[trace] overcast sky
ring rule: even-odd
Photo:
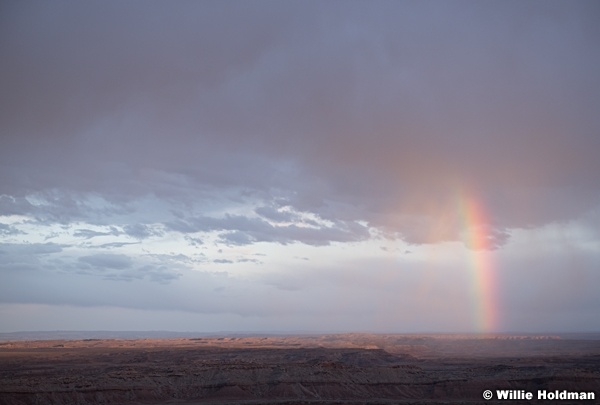
[[[600,8],[598,1],[24,1],[5,0],[0,3],[0,332],[28,330],[155,330],[196,331],[551,332],[600,330]]]

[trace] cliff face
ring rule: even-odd
[[[298,343],[277,345],[242,342],[205,341],[179,339],[169,346],[165,341],[129,341],[121,344],[117,341],[59,342],[20,342],[0,345],[0,404],[116,404],[201,403],[245,403],[326,404],[429,403],[468,401],[481,402],[483,390],[508,389],[534,391],[541,389],[555,390],[598,391],[600,384],[600,350],[587,353],[535,355],[530,357],[440,356],[430,351],[428,356],[415,357],[409,353],[390,353],[386,350],[345,347],[298,347]],[[468,354],[468,345],[462,349]]]

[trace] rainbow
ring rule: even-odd
[[[462,193],[458,199],[458,211],[462,229],[464,229],[464,240],[468,250],[468,258],[471,283],[471,290],[474,312],[473,316],[475,329],[479,332],[486,333],[496,331],[498,324],[498,314],[496,296],[496,272],[493,259],[493,255],[489,229],[489,218],[480,199],[476,198],[470,193]]]

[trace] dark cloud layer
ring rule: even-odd
[[[158,2],[8,3],[3,6],[0,76],[3,84],[2,193],[17,199],[30,192],[54,193],[50,199],[72,215],[85,207],[64,192],[98,193],[113,201],[140,197],[152,193],[167,199],[195,198],[191,188],[243,189],[267,200],[284,196],[293,207],[335,219],[365,220],[377,227],[393,228],[409,240],[419,242],[424,231],[402,217],[425,217],[424,223],[440,221],[439,207],[430,207],[433,199],[445,208],[458,188],[474,189],[494,210],[490,217],[498,228],[536,225],[575,217],[598,204],[598,172],[600,84],[596,73],[600,68],[597,2],[498,2],[485,4],[461,2],[385,2],[369,3],[271,2],[185,3],[174,6]],[[66,220],[61,212],[46,211],[56,221]],[[334,209],[339,202],[351,206],[345,213]],[[439,238],[457,238],[450,230]]]

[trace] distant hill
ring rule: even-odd
[[[215,334],[210,334],[194,332],[149,331],[26,331],[22,332],[0,333],[0,340],[71,340],[94,339],[148,339],[152,338],[156,339],[165,338],[180,338],[197,337],[214,336]]]
[[[417,334],[412,333],[408,334],[378,333],[371,334],[357,333],[359,334],[349,333],[289,332],[233,332],[229,331],[211,332],[185,332],[163,331],[22,331],[16,332],[0,333],[0,341],[17,340],[72,340],[95,339],[161,339],[213,337],[240,337],[303,336],[345,335],[347,337],[354,335],[391,336],[395,335],[404,336],[426,336],[439,338],[460,339],[468,339],[479,337],[514,340],[515,339],[556,339],[579,340],[600,340],[600,332],[564,333],[543,334],[515,333],[481,335],[477,334],[437,334],[433,333]]]

